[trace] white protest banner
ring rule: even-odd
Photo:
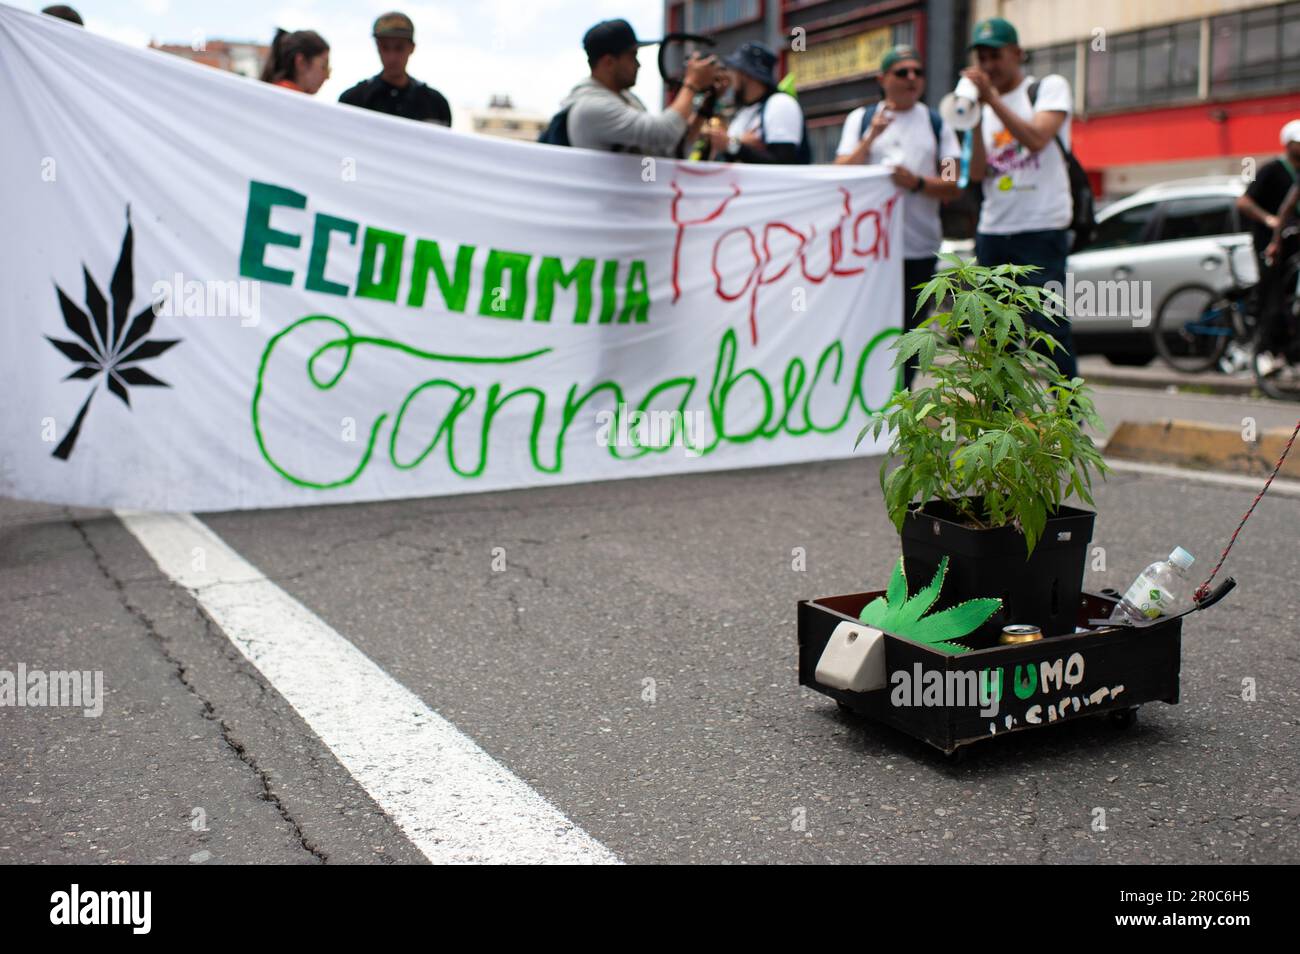
[[[131,49],[57,20],[0,6],[0,199],[7,234],[0,264],[0,352],[5,392],[0,451],[0,494],[80,505],[176,510],[253,508],[420,496],[848,457],[868,412],[883,406],[897,380],[890,349],[901,311],[901,197],[881,168],[754,167],[613,155],[470,135],[323,101],[144,49]]]

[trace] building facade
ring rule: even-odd
[[[250,42],[197,39],[192,44],[159,44],[151,41],[150,47],[200,63],[256,79],[260,74],[269,52],[269,46]]]
[[[715,39],[723,56],[748,40],[762,41],[780,54],[782,73],[792,73],[807,123],[815,163],[832,160],[845,117],[853,108],[879,100],[881,93],[876,79],[882,57],[893,44],[909,43],[926,52],[928,74],[926,100],[933,104],[953,87],[965,36],[968,32],[968,0],[881,0],[863,3],[859,0],[669,0],[665,5],[665,31],[698,33]]]
[[[1287,121],[1300,117],[1300,2],[1267,0],[1093,0],[974,0],[971,13],[976,19],[1001,15],[1015,24],[1029,57],[1027,70],[1039,76],[1057,72],[1070,80],[1075,95],[1074,149],[1101,196],[1114,198],[1158,182],[1214,174],[1249,175],[1253,165],[1280,152],[1279,130]]]
[[[780,53],[783,71],[792,73],[807,120],[815,162],[831,160],[847,112],[880,97],[876,79],[882,54],[895,43],[911,43],[926,54],[927,100],[933,106],[953,87],[960,68],[970,62],[967,48],[972,24],[990,16],[1003,16],[1016,26],[1027,57],[1027,71],[1039,76],[1058,72],[1070,80],[1075,98],[1073,148],[1103,199],[1119,197],[1156,182],[1207,175],[1240,174],[1280,151],[1279,132],[1285,122],[1300,117],[1300,0],[876,0],[666,0],[665,31],[699,33],[713,37],[724,55],[747,40],[761,40]]]
[[[535,142],[548,124],[549,118],[521,112],[515,109],[509,96],[493,95],[490,99],[488,107],[484,110],[470,111],[470,123],[472,130],[476,133],[526,141]]]

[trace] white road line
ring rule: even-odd
[[[191,514],[164,514],[118,511],[119,518],[169,578],[192,593],[205,612],[296,711],[390,818],[429,859],[437,863],[619,863],[614,855],[373,662],[354,645],[269,580]]]
[[[1199,470],[1107,457],[1106,464],[1116,471],[1143,474],[1194,481],[1258,492],[1267,480],[1267,475],[1245,475]],[[1300,481],[1279,477],[1274,480],[1268,491],[1268,495],[1300,497]]]

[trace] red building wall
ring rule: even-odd
[[[1072,123],[1072,147],[1083,165],[1090,171],[1116,165],[1280,153],[1279,131],[1286,122],[1300,117],[1300,92],[1280,95],[1095,116]]]

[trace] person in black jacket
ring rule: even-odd
[[[433,122],[445,126],[451,126],[451,109],[445,97],[435,89],[408,75],[406,65],[415,47],[413,22],[403,13],[391,12],[379,16],[374,23],[373,34],[383,68],[380,74],[356,84],[340,96],[340,102],[419,121]]]
[[[1300,120],[1292,120],[1283,127],[1280,138],[1284,151],[1280,157],[1262,166],[1244,194],[1237,201],[1237,208],[1250,223],[1254,248],[1259,261],[1259,279],[1255,289],[1255,302],[1261,325],[1259,348],[1261,352],[1259,364],[1266,374],[1285,365],[1280,356],[1296,346],[1293,316],[1284,313],[1286,264],[1300,246],[1295,237],[1283,238],[1283,230],[1296,215],[1296,204],[1300,194]]]

